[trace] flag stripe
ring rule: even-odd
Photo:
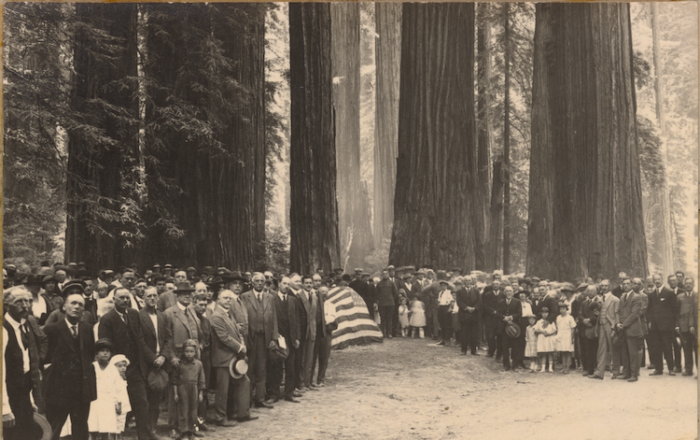
[[[364,301],[355,291],[348,287],[337,287],[328,292],[328,299],[336,308],[336,321],[338,328],[333,331],[332,340],[332,348],[337,349],[341,349],[351,345],[370,343],[382,342],[382,335],[376,323],[371,319]]]

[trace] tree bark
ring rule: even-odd
[[[503,3],[503,10],[504,34],[504,127],[503,138],[504,146],[503,150],[504,186],[503,209],[503,270],[505,274],[510,273],[510,234],[511,230],[510,219],[510,207],[511,203],[510,190],[510,112],[511,108],[510,99],[510,74],[511,52],[510,29],[509,17],[510,3]]]
[[[628,4],[537,4],[536,10],[529,215],[527,273],[549,279],[568,280],[588,276],[614,277],[620,270],[635,276],[647,276],[647,254],[642,210],[639,155],[637,142],[636,111],[629,9]]]
[[[340,263],[338,228],[338,209],[336,197],[336,160],[334,119],[332,101],[331,41],[331,24],[330,3],[291,3],[289,7],[290,41],[291,138],[290,151],[291,209],[290,216],[291,228],[290,271],[310,273],[317,268],[322,268],[327,274]]]
[[[133,244],[128,248],[125,237],[127,233],[137,234],[122,221],[124,198],[129,196],[126,186],[138,153],[138,105],[136,83],[125,79],[137,77],[136,41],[137,5],[76,4],[76,20],[86,24],[76,35],[74,55],[74,86],[72,97],[72,108],[85,114],[86,123],[104,132],[98,141],[88,139],[83,132],[69,128],[67,194],[68,199],[65,261],[86,261],[94,269],[130,264],[135,255]],[[113,60],[106,56],[104,44],[99,44],[86,28],[95,29],[117,39],[110,41]],[[115,107],[117,111],[106,111],[104,105]],[[115,82],[121,82],[127,87],[115,87]]]
[[[349,267],[362,266],[365,256],[371,251],[372,243],[370,220],[367,215],[362,216],[362,192],[360,184],[360,6],[356,3],[331,3],[331,26],[333,97],[333,107],[335,118],[335,138],[337,165],[338,223],[341,252],[341,266],[347,271]]]
[[[404,3],[402,23],[401,96],[399,114],[399,150],[394,211],[395,218],[389,260],[392,265],[431,264],[437,267],[458,266],[464,270],[474,269],[476,239],[475,216],[482,214],[476,210],[478,191],[474,96],[474,5],[465,3],[445,4],[424,4]]]
[[[477,224],[477,232],[476,269],[483,270],[488,266],[486,261],[489,250],[490,210],[491,158],[491,141],[490,104],[491,52],[490,45],[491,33],[490,24],[487,19],[491,5],[487,3],[477,3],[477,36],[478,90],[477,113],[477,156],[479,191],[483,199],[481,207],[482,215]]]
[[[500,155],[493,163],[493,180],[491,192],[490,209],[489,244],[486,257],[486,271],[489,272],[502,268],[503,256],[502,252],[503,234],[503,216],[504,180],[503,159]]]
[[[398,154],[398,127],[401,50],[401,21],[403,4],[399,3],[377,2],[375,6],[376,31],[378,38],[375,44],[376,76],[376,111],[373,190],[374,198],[373,232],[375,248],[380,248],[390,236],[394,219],[394,201],[396,178],[396,161]]]

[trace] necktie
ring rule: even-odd
[[[287,300],[287,294],[283,294],[283,301],[286,302]]]
[[[72,336],[75,338],[77,338],[78,334],[77,325],[72,325],[71,328]]]
[[[21,336],[21,340],[25,350],[28,350],[29,344],[29,340],[28,335],[26,331],[26,324],[21,324],[20,327]]]

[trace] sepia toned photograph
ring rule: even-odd
[[[698,5],[695,1],[619,3],[464,3],[351,2],[257,3],[107,3],[7,2],[2,6],[3,203],[3,438],[7,440],[375,439],[694,440],[698,434],[698,138]]]

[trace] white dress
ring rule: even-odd
[[[418,328],[427,326],[426,325],[425,306],[423,302],[419,300],[414,300],[411,306],[411,314],[409,324],[412,327],[416,327]]]
[[[555,323],[550,323],[545,319],[540,319],[535,326],[535,330],[544,331],[544,333],[537,333],[537,351],[539,354],[544,353],[548,353],[556,351],[556,337],[557,329]]]
[[[556,318],[557,333],[556,350],[562,352],[575,352],[573,341],[573,330],[575,329],[576,325],[575,321],[571,315],[564,316],[560,315]]]
[[[90,432],[107,433],[122,433],[124,429],[124,425],[123,421],[125,416],[131,409],[127,391],[126,383],[114,365],[110,364],[104,369],[101,368],[98,362],[94,362],[96,378],[97,399],[91,402],[88,424]],[[121,417],[116,414],[116,403],[121,402]],[[121,424],[117,421],[121,419]]]

